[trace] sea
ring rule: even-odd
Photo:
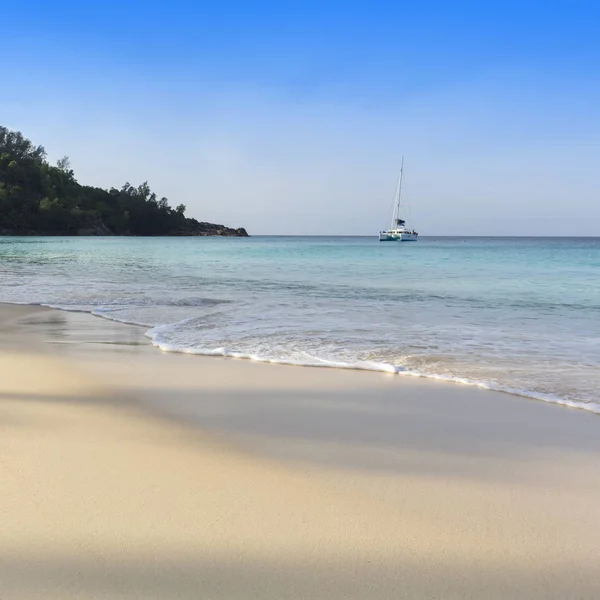
[[[423,377],[499,390],[600,414],[600,238],[501,238],[423,237],[416,243],[381,243],[374,237],[256,237],[244,238],[140,238],[118,237],[88,238],[0,238],[0,302],[43,305],[70,311],[83,311],[107,319],[144,326],[152,343],[162,351],[225,356],[285,364],[382,371],[402,376]]]

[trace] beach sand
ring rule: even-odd
[[[0,598],[5,599],[285,599],[402,599],[533,599],[600,598],[600,420],[593,414],[475,388],[376,373],[268,365],[236,360],[163,354],[151,347],[140,328],[43,308],[0,305]]]

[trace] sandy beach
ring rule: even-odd
[[[599,418],[593,414],[476,388],[368,372],[280,366],[227,359],[164,354],[151,347],[142,328],[113,323],[87,315],[34,307],[0,306],[0,598],[9,600],[86,598],[327,599],[357,598],[600,599],[600,451]]]

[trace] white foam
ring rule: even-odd
[[[211,349],[204,348],[186,347],[160,341],[156,338],[155,333],[159,328],[153,328],[145,334],[151,341],[154,346],[165,352],[205,356],[217,356],[241,359],[267,363],[308,367],[341,368],[346,369],[359,370],[380,371],[392,373],[397,373],[401,367],[397,367],[383,363],[365,362],[347,363],[314,358],[314,360],[305,361],[288,358],[276,358],[260,356],[255,354],[239,352],[222,347]]]
[[[205,356],[217,356],[249,360],[274,364],[280,364],[304,367],[316,367],[374,371],[435,380],[477,387],[493,391],[501,392],[595,413],[600,415],[600,404],[589,402],[582,402],[565,399],[549,394],[544,394],[528,390],[499,385],[488,382],[473,380],[467,378],[408,370],[396,365],[368,361],[351,363],[321,359],[308,360],[284,359],[257,356],[253,354],[238,352],[223,347],[211,349],[180,346],[160,341],[156,334],[167,330],[173,326],[167,325],[159,328],[154,328],[145,333],[154,346],[165,352]]]
[[[151,341],[152,345],[165,352],[205,356],[217,356],[241,359],[274,364],[290,365],[302,367],[316,367],[374,371],[435,380],[478,387],[489,390],[501,392],[576,409],[583,410],[600,415],[600,404],[593,402],[586,402],[571,400],[548,394],[461,377],[409,370],[397,365],[372,361],[344,362],[311,357],[307,360],[268,357],[250,353],[246,353],[222,347],[212,348],[202,348],[172,344],[160,339],[162,334],[195,319],[190,318],[174,323],[153,326],[149,324],[119,317],[111,313],[111,309],[84,309],[46,303],[16,302],[12,304],[44,306],[70,312],[82,312],[116,322],[150,328],[144,333]]]
[[[532,399],[588,411],[596,414],[600,414],[600,404],[592,402],[583,402],[565,399],[549,394],[545,394],[524,389],[498,385],[493,383],[474,380],[459,377],[418,372],[416,371],[399,371],[398,374],[419,377],[472,386],[494,391],[501,392]]]

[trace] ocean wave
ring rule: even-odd
[[[298,294],[321,298],[346,300],[350,298],[355,298],[365,301],[385,301],[412,304],[424,304],[434,301],[440,301],[449,306],[468,306],[478,308],[495,308],[502,309],[511,308],[529,310],[537,310],[558,311],[566,309],[573,310],[591,311],[595,312],[600,311],[600,304],[537,299],[527,299],[495,296],[491,297],[474,296],[447,292],[443,295],[423,290],[416,290],[400,292],[396,290],[375,290],[367,286],[355,285],[329,285],[323,282],[317,284],[301,283],[290,281],[255,279],[247,278],[243,279],[230,277],[217,280],[210,280],[211,284],[220,286],[226,289],[248,290],[254,293],[259,292],[280,292],[284,290]]]
[[[216,298],[194,297],[172,298],[122,297],[103,300],[101,305],[104,310],[117,310],[125,308],[149,308],[172,307],[187,307],[194,308],[218,306],[222,304],[227,304],[231,302],[230,300]]]
[[[92,309],[58,304],[27,302],[13,302],[13,304],[43,306],[69,312],[87,313],[97,317],[125,324],[139,326],[147,328],[145,335],[155,347],[164,352],[203,356],[216,356],[248,360],[265,363],[308,367],[331,368],[382,372],[397,375],[421,378],[477,387],[488,390],[495,391],[586,411],[600,415],[600,404],[595,402],[586,402],[564,398],[551,394],[540,393],[536,391],[458,376],[420,371],[389,363],[373,361],[338,361],[312,356],[307,359],[298,359],[287,357],[271,357],[253,353],[233,350],[225,347],[207,348],[179,345],[165,340],[163,334],[196,320],[197,317],[187,318],[177,322],[158,325],[139,321],[119,315],[113,308],[96,307]],[[216,304],[220,303],[217,299]]]
[[[277,358],[262,356],[256,354],[236,351],[222,347],[211,349],[177,345],[160,340],[160,334],[176,325],[181,325],[185,322],[153,328],[145,333],[153,345],[164,352],[203,356],[216,356],[248,360],[259,362],[304,367],[335,368],[341,369],[373,371],[440,381],[471,386],[536,400],[600,414],[600,404],[593,402],[585,402],[566,399],[550,394],[545,394],[530,390],[500,385],[495,383],[477,380],[464,377],[423,372],[388,363],[371,361],[361,361],[351,362],[335,361],[314,357],[310,360],[302,360],[290,358]]]

